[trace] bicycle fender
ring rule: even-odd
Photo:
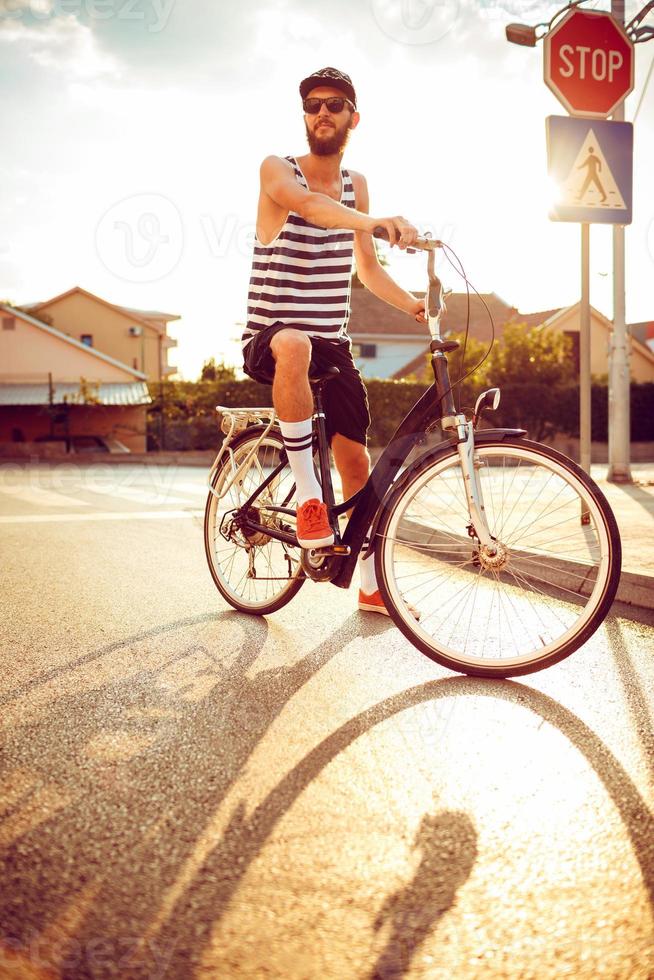
[[[524,438],[527,434],[527,430],[519,428],[518,429],[508,428],[486,428],[488,429],[475,430],[474,439],[476,445],[485,442],[494,441],[498,439],[513,438]]]

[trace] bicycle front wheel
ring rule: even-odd
[[[204,527],[205,550],[212,578],[224,598],[234,607],[243,612],[262,615],[276,611],[292,599],[305,581],[300,562],[300,549],[260,532],[252,533],[240,519],[241,509],[254,492],[277,470],[276,475],[253,501],[248,514],[256,523],[280,530],[295,532],[295,518],[282,509],[295,510],[295,484],[287,461],[281,434],[272,428],[257,446],[263,431],[262,426],[253,426],[246,429],[232,444],[232,456],[225,455],[212,479],[213,493],[209,493],[206,505]]]
[[[474,451],[489,531],[495,539],[496,556],[485,555],[472,529],[458,452],[453,448],[430,457],[405,474],[384,509],[376,540],[376,569],[380,590],[394,621],[411,642],[432,659],[453,670],[475,676],[509,677],[535,672],[562,660],[583,645],[604,619],[615,596],[620,575],[621,547],[617,525],[607,500],[592,479],[570,459],[547,447],[523,439],[478,444]],[[417,622],[409,606],[413,606],[420,618]]]

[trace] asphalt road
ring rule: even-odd
[[[176,467],[68,467],[0,468],[0,546],[3,576],[0,693],[0,977],[269,978],[652,978],[654,965],[654,628],[614,614],[583,649],[561,664],[518,682],[473,680],[450,673],[421,656],[385,618],[355,611],[356,592],[308,582],[288,607],[265,620],[232,612],[216,591],[205,563],[202,538],[203,471]]]

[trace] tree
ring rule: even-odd
[[[235,380],[235,371],[234,367],[227,366],[223,363],[216,364],[215,358],[211,357],[203,363],[200,376],[198,381],[231,381]]]
[[[492,384],[500,386],[508,382],[524,383],[531,382],[555,387],[567,385],[575,381],[575,366],[570,338],[549,328],[537,327],[529,328],[523,323],[512,323],[505,326],[501,340],[495,344],[489,360],[487,375]]]
[[[444,339],[458,341],[460,345],[458,349],[447,354],[449,374],[452,382],[456,382],[461,375],[465,375],[479,363],[487,352],[488,344],[469,336],[465,348],[465,359],[464,355],[464,333],[449,332]],[[431,383],[433,379],[433,373],[431,365],[431,355],[428,350],[424,356],[424,367],[402,380]],[[466,387],[486,385],[488,378],[488,359],[477,369],[466,379]]]
[[[101,404],[100,393],[99,394],[100,383],[90,381],[80,375],[79,390],[70,397],[64,393],[63,400],[64,403],[80,404],[86,405]]]

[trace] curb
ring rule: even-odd
[[[641,609],[654,610],[654,575],[622,570],[614,601]],[[567,588],[582,595],[588,596],[592,590],[585,582],[586,565],[557,557],[546,571],[541,567],[540,571],[544,581]],[[417,534],[430,534],[432,540],[440,535],[429,526],[413,521]],[[442,537],[441,546],[451,544],[451,537]],[[411,528],[406,528],[405,535],[411,535]],[[451,552],[453,557],[460,557],[460,553]],[[406,543],[411,547],[410,538]]]
[[[650,575],[626,571],[622,571],[617,593],[614,601],[650,610],[654,609],[654,575]]]

